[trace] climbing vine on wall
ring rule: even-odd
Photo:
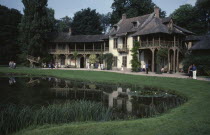
[[[132,54],[132,58],[131,62],[132,66],[132,72],[137,72],[138,71],[140,66],[140,62],[138,60],[138,56],[139,42],[134,42],[134,45],[132,49],[131,50]]]
[[[163,66],[164,61],[167,60],[168,54],[168,49],[166,48],[161,48],[161,49],[157,51],[156,61],[157,65],[157,71],[159,74],[162,64]]]
[[[113,59],[113,54],[112,53],[108,53],[104,55],[105,60],[107,64],[107,70],[111,70],[112,69]]]

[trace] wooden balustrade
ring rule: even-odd
[[[169,41],[159,40],[161,41],[157,40],[154,40],[154,42],[152,41],[141,41],[141,47],[151,47],[155,46],[170,47],[177,46],[181,46],[181,43],[179,41],[173,42],[175,41]]]
[[[74,52],[83,53],[87,53],[100,52],[109,51],[109,49],[107,46],[104,51],[104,48],[100,49],[71,49],[73,50],[69,49],[70,50],[62,49],[64,50],[60,49],[49,49],[49,53],[52,54],[73,54]]]

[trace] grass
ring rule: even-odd
[[[147,86],[160,87],[164,89],[172,90],[188,98],[188,102],[179,107],[171,110],[162,115],[155,117],[142,119],[122,121],[100,122],[87,122],[70,124],[54,125],[47,125],[36,127],[31,127],[21,131],[14,135],[78,135],[92,134],[90,135],[125,135],[129,134],[136,135],[209,135],[210,133],[210,82],[187,79],[167,78],[155,77],[141,76],[129,75],[114,73],[103,72],[85,71],[75,71],[53,70],[45,70],[37,69],[19,68],[14,70],[6,68],[0,68],[0,73],[13,73],[33,75],[39,76],[42,75],[59,77],[61,78],[83,80],[112,83],[124,83],[140,85]]]

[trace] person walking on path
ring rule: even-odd
[[[150,65],[146,64],[146,74],[148,74],[148,70],[149,66]]]
[[[192,69],[193,65],[190,65],[188,69],[188,75],[190,78],[193,77],[193,73]]]
[[[197,79],[196,76],[197,69],[195,65],[196,64],[193,64],[192,69],[193,75],[193,79]]]

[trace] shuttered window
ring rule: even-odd
[[[114,38],[114,48],[118,48],[118,39],[116,38]]]
[[[127,56],[123,56],[123,60],[122,58],[123,64],[122,62],[123,67],[127,67]]]
[[[116,67],[117,67],[117,57],[113,57],[113,66]]]

